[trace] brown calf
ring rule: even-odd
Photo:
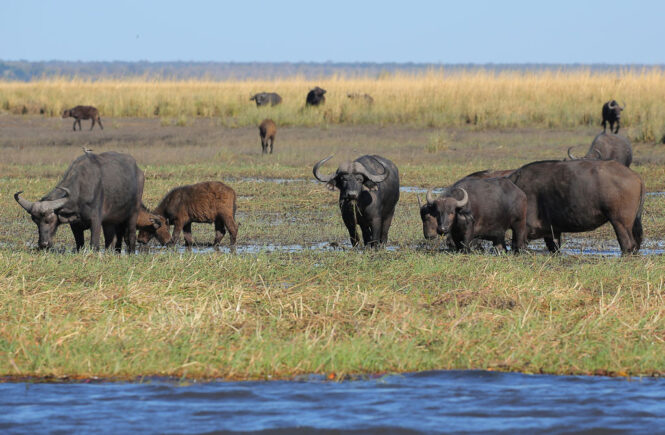
[[[76,131],[76,125],[78,122],[79,130],[81,130],[81,119],[87,120],[91,118],[92,122],[90,130],[92,130],[96,121],[103,131],[103,126],[100,118],[98,109],[92,106],[80,106],[80,105],[71,109],[67,109],[63,111],[62,118],[66,118],[71,117],[75,118],[73,126],[73,130]]]
[[[168,244],[176,244],[179,240],[180,234],[183,230],[186,246],[190,248],[193,243],[191,228],[191,223],[214,223],[215,229],[215,237],[213,245],[217,247],[228,229],[230,236],[230,244],[235,245],[237,236],[238,226],[235,221],[236,203],[236,195],[234,190],[223,183],[215,181],[210,181],[177,187],[168,192],[152,213],[164,218],[168,224],[174,226],[172,237]],[[144,227],[139,231],[138,242],[147,243],[156,233],[148,227]]]
[[[264,119],[261,123],[259,127],[260,139],[261,137],[262,152],[263,154],[268,153],[268,145],[270,148],[271,155],[273,151],[273,146],[277,128],[273,120],[269,119]]]

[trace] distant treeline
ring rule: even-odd
[[[451,74],[478,70],[495,72],[512,71],[534,72],[545,71],[587,71],[603,73],[614,72],[662,70],[665,65],[641,65],[637,64],[625,65],[603,64],[440,64],[418,63],[327,63],[285,62],[274,63],[252,62],[124,62],[120,61],[106,62],[80,62],[58,61],[37,62],[21,61],[0,61],[0,80],[13,81],[28,81],[49,78],[75,77],[88,80],[103,79],[117,79],[131,77],[178,80],[200,79],[213,80],[266,80],[299,76],[308,80],[337,76],[350,78],[357,77],[380,77],[396,73],[417,74],[438,71]]]

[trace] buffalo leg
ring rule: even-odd
[[[72,224],[70,225],[75,241],[76,247],[76,251],[79,251],[84,245],[84,231],[83,227],[77,224]]]
[[[215,238],[213,244],[215,246],[219,245],[221,242],[226,232],[224,225],[223,219],[219,218],[218,216],[215,220],[214,224],[215,228]]]
[[[234,218],[233,214],[223,214],[221,217],[221,222],[219,222],[221,236],[220,237],[220,241],[224,234],[224,228],[229,231],[230,239],[230,245],[234,246],[236,243],[238,230],[238,226]],[[217,230],[217,219],[215,224]]]
[[[614,229],[623,255],[637,253],[639,248],[638,249],[637,244],[632,236],[631,231],[624,225],[622,223],[612,219],[611,223]]]
[[[97,217],[93,217],[91,220],[91,227],[90,225],[91,233],[91,249],[98,251],[100,248],[100,240],[102,229],[101,220]]]
[[[93,130],[95,123],[95,118],[91,118],[92,121],[90,130]]]
[[[183,222],[178,218],[177,217],[174,221],[174,228],[173,230],[171,244],[175,245],[179,242],[180,236],[181,231],[182,233],[183,227]]]
[[[384,219],[381,227],[380,238],[380,243],[383,244],[387,244],[388,236],[389,229],[391,225],[394,213],[394,210],[391,214]]]
[[[618,134],[618,132],[620,128],[620,121],[617,121],[616,124],[617,125],[615,130],[614,133],[617,134]]]
[[[274,138],[271,138],[270,141],[270,154],[274,153],[273,152]]]
[[[368,225],[361,226],[362,233],[365,246],[376,247],[381,243],[382,227],[382,219],[377,217],[371,220]]]
[[[349,233],[352,246],[355,247],[359,244],[360,239],[357,230],[356,222],[354,218],[354,211],[349,204],[341,209],[343,221]]]
[[[116,244],[116,249],[117,251],[118,239],[120,239],[120,247],[122,243],[122,238],[118,237],[119,227],[114,226],[110,225],[103,225],[102,229],[104,236],[105,243],[104,244],[105,249],[108,249],[112,244]]]
[[[497,254],[501,254],[507,252],[507,250],[505,242],[505,235],[501,235],[503,236],[499,236],[492,239],[493,247]]]
[[[97,122],[101,130],[103,130],[103,124],[102,126],[101,118],[97,118]]]
[[[73,124],[73,130],[76,131],[76,127],[77,121],[76,118]]]
[[[190,249],[193,244],[193,241],[191,229],[191,222],[189,222],[183,226],[183,233],[185,241],[186,247]]]

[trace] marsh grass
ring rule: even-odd
[[[312,163],[336,151],[336,158],[323,170],[334,171],[337,161],[363,153],[377,153],[390,158],[399,166],[402,186],[441,187],[475,170],[513,168],[534,159],[563,157],[569,145],[588,146],[598,128],[497,130],[416,128],[409,126],[366,126],[286,127],[279,130],[275,155],[262,158],[256,128],[229,128],[196,118],[187,126],[160,126],[160,119],[116,119],[116,125],[102,131],[72,133],[70,121],[5,115],[0,118],[0,150],[4,155],[0,170],[0,284],[0,375],[133,377],[152,374],[186,377],[244,379],[286,378],[307,373],[359,374],[439,369],[470,369],[517,370],[530,373],[589,373],[647,375],[663,372],[665,258],[661,256],[614,258],[529,254],[518,257],[506,255],[450,255],[423,241],[415,193],[402,193],[389,236],[390,250],[367,251],[348,249],[348,234],[338,213],[337,194],[312,181]],[[55,238],[55,252],[35,252],[36,227],[11,196],[20,189],[28,199],[37,199],[54,187],[83,144],[97,151],[116,150],[132,153],[146,173],[144,200],[152,208],[171,187],[209,179],[223,180],[238,193],[239,245],[327,244],[335,249],[289,253],[229,254],[221,252],[199,254],[152,248],[151,253],[132,256],[87,252],[72,254],[73,240],[69,228],[61,228]],[[664,151],[656,145],[638,144],[634,169],[644,177],[648,190],[665,190]],[[665,196],[648,196],[645,205],[645,238],[660,241],[665,230]],[[607,225],[579,236],[590,242],[617,245],[612,229]],[[194,224],[194,241],[203,247],[213,241],[213,225]],[[277,184],[266,178],[294,180]],[[427,148],[442,141],[447,147]]]
[[[103,117],[133,117],[160,118],[164,124],[187,124],[189,118],[214,118],[222,125],[232,127],[258,125],[263,118],[270,117],[280,126],[307,126],[331,124],[366,125],[385,125],[406,124],[427,127],[470,126],[477,129],[538,127],[563,128],[601,125],[601,104],[613,98],[628,105],[621,120],[625,131],[635,140],[645,142],[661,141],[665,133],[665,72],[658,70],[640,72],[626,71],[621,73],[561,72],[495,72],[483,71],[447,74],[443,71],[433,71],[423,75],[385,75],[379,78],[352,78],[334,77],[311,81],[296,77],[266,81],[159,81],[140,79],[85,81],[80,79],[54,79],[25,83],[0,81],[0,110],[14,114],[43,114],[59,117],[63,109],[79,104],[92,104],[99,108]],[[257,108],[248,98],[259,91],[276,91],[285,99],[281,105],[270,108]],[[325,106],[313,109],[304,107],[305,94],[316,85],[328,89]],[[347,93],[370,93],[376,101],[371,105],[347,99]]]

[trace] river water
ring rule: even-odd
[[[54,384],[0,383],[0,433],[6,433],[200,433],[255,432],[275,434],[344,433],[362,434],[477,433],[659,433],[665,430],[665,380],[658,378],[624,378],[535,375],[478,371],[435,371],[340,382],[329,382],[317,377],[309,377],[299,381],[219,382],[183,384],[157,379],[141,383],[92,383]]]

